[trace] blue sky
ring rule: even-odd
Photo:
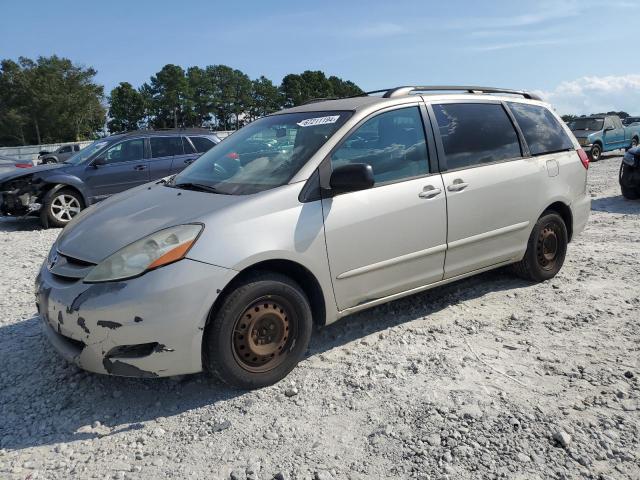
[[[168,62],[187,67],[193,65],[225,64],[241,69],[253,78],[264,74],[278,84],[284,75],[314,68],[352,80],[366,90],[408,84],[476,84],[530,89],[542,92],[562,113],[622,109],[640,115],[640,51],[632,33],[634,20],[640,18],[640,0],[473,1],[469,0],[427,1],[268,1],[223,2],[203,1],[109,1],[99,8],[86,1],[0,1],[2,13],[0,21],[0,58],[57,54],[98,69],[97,79],[109,90],[123,80],[139,86]]]

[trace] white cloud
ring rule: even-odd
[[[400,35],[404,34],[408,32],[408,28],[402,25],[395,23],[386,22],[382,23],[378,23],[364,26],[355,29],[351,32],[352,36],[364,38],[386,37]]]
[[[551,103],[562,114],[584,114],[622,110],[634,115],[640,115],[640,74],[598,76],[583,77],[570,81],[566,81],[561,83],[551,91],[539,91],[543,98]]]
[[[538,46],[558,45],[567,42],[563,39],[539,39],[537,40],[508,42],[474,46],[469,48],[469,50],[485,52],[517,48],[533,47]]]

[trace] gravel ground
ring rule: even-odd
[[[554,280],[536,286],[520,281],[504,271],[492,272],[357,314],[315,333],[306,359],[282,384],[249,393],[229,389],[202,375],[156,380],[121,379],[85,373],[65,363],[45,342],[34,314],[33,279],[58,230],[42,231],[34,221],[0,221],[0,447],[0,478],[137,478],[278,479],[399,478],[640,479],[640,203],[623,200],[616,182],[620,156],[610,156],[591,166],[589,179],[593,200],[592,215],[586,231],[571,244],[563,270]]]

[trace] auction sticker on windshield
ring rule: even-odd
[[[340,117],[338,114],[333,116],[329,116],[306,119],[302,121],[297,123],[300,127],[304,127],[320,125],[329,124],[335,123]]]

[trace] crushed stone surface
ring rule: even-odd
[[[0,479],[114,478],[121,479],[193,478],[198,479],[502,479],[640,479],[640,203],[622,199],[617,182],[620,155],[609,155],[589,168],[589,188],[594,201],[587,230],[570,244],[564,268],[554,280],[535,285],[519,280],[503,268],[353,315],[314,333],[307,357],[281,384],[248,393],[227,388],[203,374],[165,379],[126,379],[86,373],[60,359],[43,337],[35,312],[33,284],[37,270],[60,230],[41,230],[35,220],[0,219]]]

